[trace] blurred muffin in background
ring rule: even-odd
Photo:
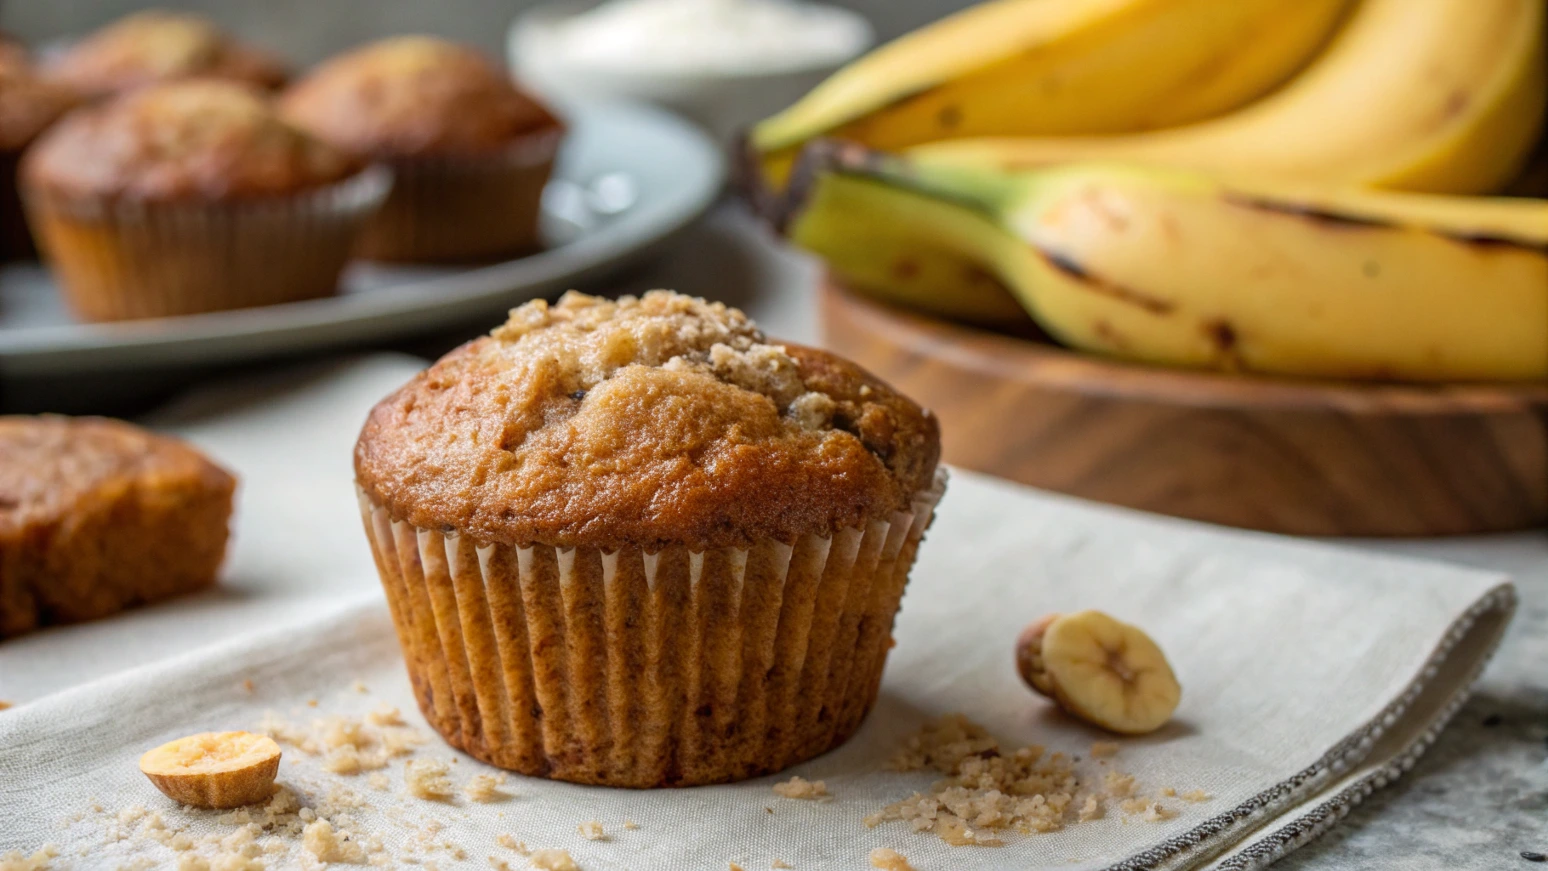
[[[265,90],[282,87],[288,75],[284,64],[274,55],[240,42],[201,16],[160,10],[147,10],[124,18],[80,40],[44,65],[45,74],[92,98],[116,94],[159,82],[194,77],[216,78],[242,82]]]
[[[7,37],[0,36],[0,261],[30,259],[36,255],[36,249],[27,227],[17,189],[17,170],[22,153],[46,128],[79,103],[79,96],[66,86],[40,78],[29,65],[26,50]]]
[[[505,70],[474,49],[430,37],[410,36],[380,41],[328,61],[297,82],[282,96],[281,111],[286,118],[333,144],[393,168],[393,193],[364,236],[360,253],[371,259],[395,261],[474,261],[516,254],[538,247],[539,204],[564,128],[550,110],[515,86]]]
[[[387,174],[283,122],[260,92],[236,83],[200,80],[152,86],[73,113],[46,133],[23,158],[19,182],[30,223],[72,309],[84,320],[100,321],[178,315],[287,302],[332,294],[361,228],[386,195]]]
[[[31,58],[30,53],[25,44],[12,34],[0,30],[0,70],[27,69],[31,67]]]

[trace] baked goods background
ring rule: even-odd
[[[1216,330],[1206,334],[1206,338],[1220,345],[1221,341],[1230,345],[1235,342],[1235,335],[1234,331],[1224,330]],[[1082,269],[1074,269],[1074,272],[1078,272]],[[1221,335],[1227,339],[1220,339]]]

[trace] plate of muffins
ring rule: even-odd
[[[147,10],[68,43],[35,50],[11,41],[0,43],[0,170],[6,185],[0,205],[0,370],[19,375],[176,363],[218,363],[381,339],[463,323],[604,274],[664,241],[705,211],[721,190],[725,164],[716,146],[688,124],[651,108],[621,103],[548,106],[523,90],[504,68],[473,48],[429,36],[403,35],[356,47],[297,74],[271,54],[195,15]]]

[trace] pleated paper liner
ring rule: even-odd
[[[388,171],[376,166],[325,188],[284,196],[213,202],[152,202],[67,195],[32,189],[22,191],[28,218],[70,308],[85,321],[110,321],[183,315],[276,304],[332,295],[366,220],[380,207],[392,182]]]
[[[425,157],[391,161],[395,187],[380,212],[373,218],[363,236],[357,253],[366,259],[401,262],[465,262],[496,259],[532,251],[540,247],[539,226],[542,192],[550,176],[563,133],[557,129],[526,135],[498,154],[462,157]]]
[[[827,537],[808,535],[789,545],[776,541],[696,553],[677,546],[655,553],[478,544],[469,538],[400,522],[361,493],[361,511],[422,713],[449,743],[490,764],[525,774],[582,783],[639,788],[728,782],[773,773],[836,747],[854,734],[876,698],[891,639],[891,628],[917,548],[946,482],[942,471],[933,488],[917,496],[911,510]]]

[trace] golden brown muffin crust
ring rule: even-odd
[[[15,151],[26,147],[47,127],[80,102],[78,95],[65,86],[43,79],[34,74],[26,64],[9,60],[4,52],[4,45],[0,42],[0,150]]]
[[[294,193],[339,181],[363,168],[359,160],[283,122],[257,91],[232,83],[206,79],[153,86],[73,113],[46,132],[23,160],[23,184],[66,195],[158,200],[244,198]]]
[[[35,417],[0,417],[0,638],[43,624],[101,617],[135,603],[158,599],[210,584],[224,552],[235,479],[185,443],[107,418]]]
[[[538,300],[514,310],[507,324],[449,354],[373,409],[356,446],[356,479],[369,496],[414,526],[460,531],[486,542],[656,549],[678,543],[697,550],[836,531],[907,508],[913,496],[931,485],[940,452],[937,419],[851,363],[818,350],[770,343],[740,311],[665,291],[611,302],[571,292],[553,308]]]
[[[342,148],[381,159],[429,156],[470,156],[500,151],[527,134],[556,129],[560,124],[546,108],[515,86],[504,70],[473,49],[432,37],[408,36],[380,41],[328,61],[290,88],[281,100],[282,112],[296,123]]]
[[[128,91],[159,82],[192,77],[227,79],[266,89],[282,87],[287,76],[284,64],[270,54],[236,41],[209,20],[196,15],[158,10],[150,10],[130,15],[86,37],[45,67],[47,75],[82,93],[96,97]]]

